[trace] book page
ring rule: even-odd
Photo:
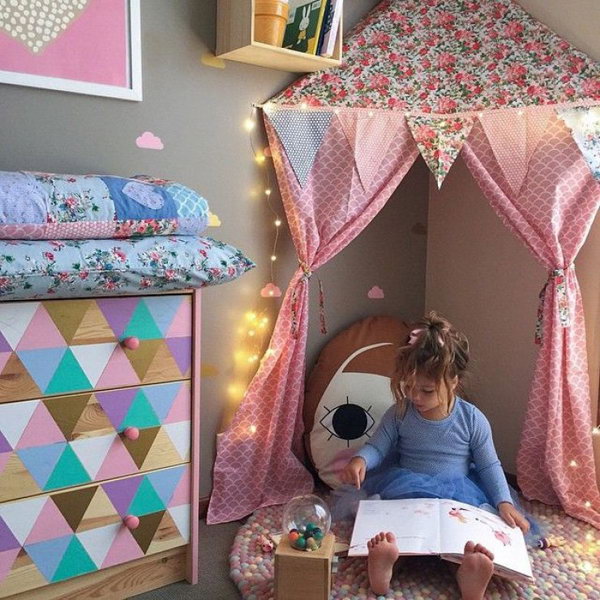
[[[380,532],[392,531],[395,535],[400,554],[436,554],[440,552],[439,545],[439,512],[437,499],[405,499],[401,500],[366,500],[360,501],[359,507],[354,526],[348,556],[368,556],[367,541]]]
[[[463,555],[465,543],[470,540],[482,544],[494,554],[495,572],[499,575],[513,577],[506,570],[519,573],[529,578],[533,578],[531,567],[523,534],[519,528],[512,528],[502,520],[499,516],[467,504],[450,500],[440,500],[440,524],[441,554]]]

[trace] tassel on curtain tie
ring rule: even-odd
[[[297,288],[295,288],[292,295],[291,314],[291,330],[294,337],[297,337],[298,327],[298,297]],[[320,330],[322,334],[327,334],[324,304],[324,295],[323,286],[321,281],[319,278],[319,304],[320,326]],[[307,264],[299,260],[299,266],[302,270],[304,272],[300,281],[308,282],[312,275],[312,272],[310,268]]]
[[[312,274],[312,272],[309,266],[305,263],[300,261],[298,266],[302,269],[303,273],[303,278],[307,280],[311,278]]]
[[[568,298],[566,280],[565,276],[568,271],[574,269],[574,263],[564,268],[550,269],[548,279],[540,292],[535,333],[535,343],[540,345],[542,341],[543,321],[543,311],[546,289],[551,280],[554,280],[556,287],[556,291],[557,307],[561,326],[567,328],[570,324],[570,315]]]

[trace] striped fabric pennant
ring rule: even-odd
[[[318,151],[331,122],[332,112],[320,111],[288,110],[277,110],[265,108],[264,113],[275,129],[301,187],[305,186],[312,168]]]

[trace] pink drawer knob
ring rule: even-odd
[[[139,338],[134,336],[133,336],[125,338],[122,342],[122,343],[125,347],[126,348],[130,350],[135,350],[139,348],[140,342]]]
[[[125,525],[128,529],[132,530],[136,529],[139,525],[140,521],[138,517],[134,515],[127,515],[124,519],[123,521]]]
[[[124,437],[130,440],[134,441],[138,439],[140,434],[140,432],[139,428],[129,426],[131,427],[126,427],[123,432]]]

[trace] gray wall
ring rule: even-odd
[[[224,70],[205,66],[200,57],[215,48],[216,0],[142,0],[142,43],[144,99],[141,103],[0,84],[0,170],[38,170],[62,173],[109,173],[126,176],[144,172],[178,181],[202,192],[223,224],[208,234],[241,247],[259,266],[237,282],[208,289],[203,293],[202,359],[206,374],[202,382],[202,457],[201,494],[209,494],[216,433],[238,402],[227,391],[232,383],[248,381],[254,367],[234,358],[243,336],[238,332],[249,309],[274,316],[279,301],[262,299],[258,292],[270,279],[270,257],[274,231],[273,218],[263,199],[264,173],[253,162],[248,135],[241,126],[253,102],[263,102],[295,79],[295,75],[228,61]],[[427,173],[420,161],[366,232],[319,272],[326,290],[326,310],[331,334],[366,314],[388,313],[413,318],[422,312],[424,297],[425,235],[411,232],[416,223],[426,223]],[[296,264],[287,229],[283,227],[275,280],[283,291]],[[308,344],[309,364],[326,339],[319,333],[315,285],[311,291],[311,331]],[[348,28],[376,4],[377,0],[346,0],[345,24]],[[137,149],[134,139],[147,129],[162,138],[166,148],[161,151]],[[367,300],[366,294],[372,284],[382,286],[386,295],[382,301]],[[254,138],[260,148],[260,132]],[[274,197],[273,206],[279,207],[278,197]]]

